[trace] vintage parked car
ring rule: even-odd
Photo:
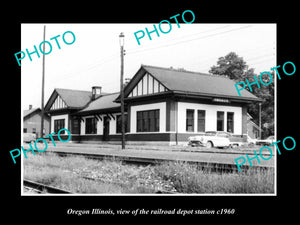
[[[260,140],[257,140],[256,143],[258,145],[269,145],[274,142],[275,142],[275,140],[274,136],[269,136],[268,138]]]
[[[35,142],[36,138],[36,134],[34,133],[23,133],[23,142],[29,143],[30,142]]]
[[[201,146],[209,148],[214,147],[229,147],[230,145],[230,143],[227,132],[212,131],[208,131],[203,134],[195,136],[192,136],[188,138],[189,142],[188,144],[194,147],[195,146]]]
[[[247,137],[247,143],[250,145],[255,145],[257,141],[257,139],[255,139],[251,138],[248,134]]]

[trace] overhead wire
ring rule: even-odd
[[[116,58],[118,55],[119,54],[114,54],[109,58],[107,59],[109,60],[104,60],[108,57],[104,58],[105,59],[101,62],[97,62],[99,63],[94,64],[89,68],[85,69],[88,70],[98,67],[96,66],[100,66],[107,62],[109,62]],[[208,32],[215,31],[213,30],[223,29],[230,26],[231,25],[228,25],[224,26],[217,28],[212,29],[204,31],[205,33]],[[188,37],[193,36],[204,33],[202,31],[201,33],[197,33],[189,35],[189,36],[187,35],[180,38],[181,39]],[[132,54],[131,49],[127,50],[126,49],[126,54]],[[160,48],[160,46],[156,47],[159,48]],[[148,50],[147,48],[146,51]],[[134,55],[134,52],[133,53]]]
[[[235,31],[248,28],[249,27],[251,27],[251,25],[247,25],[247,26],[236,28],[229,30],[216,33],[203,36],[202,36],[195,38],[183,41],[180,41],[168,44],[158,46],[146,49],[134,51],[132,53],[130,50],[126,53],[130,54],[134,54],[142,52],[144,52],[152,50],[159,48],[162,48],[171,46],[188,42],[192,41],[206,38],[211,37],[218,35]]]
[[[142,50],[131,51],[131,49],[127,50],[126,49],[126,54],[131,55],[131,54],[135,54],[140,52],[144,52],[155,49],[160,48],[171,46],[183,43],[188,42],[199,39],[206,38],[212,36],[218,35],[219,34],[231,32],[237,30],[243,29],[252,26],[250,25],[239,28],[237,28],[220,32],[204,36],[191,39],[182,41],[178,41],[174,43],[163,45],[161,45],[154,47]],[[117,54],[114,54],[108,57],[104,57],[100,62],[92,63],[87,67],[84,67],[78,71],[77,69],[76,73],[79,75],[75,75],[75,76],[79,76],[83,71],[88,71],[100,66],[115,59],[116,56],[117,58]],[[230,26],[231,25],[227,25],[225,26],[224,26],[208,30],[204,31],[205,32],[196,33],[194,34],[181,37],[180,39],[184,39],[184,38],[213,31],[223,29]],[[71,74],[72,72],[72,75],[68,76],[66,76],[60,80],[64,80],[67,79],[71,77],[74,78],[74,76],[73,71],[69,72],[66,74]]]
[[[225,26],[224,26],[212,29],[197,33],[189,35],[184,36],[178,39],[181,41],[178,41],[171,43],[156,46],[145,49],[136,49],[138,50],[131,49],[127,49],[126,52],[127,55],[131,55],[150,51],[160,48],[163,48],[176,45],[185,43],[197,40],[204,39],[216,36],[216,35],[220,35],[240,30],[248,28],[252,26],[253,25],[249,25],[228,30],[218,32],[211,34],[205,35],[203,36],[204,33],[213,32],[211,31],[220,30],[231,26],[229,25]],[[85,72],[90,70],[97,69],[101,66],[115,59],[118,55],[119,54],[115,53],[107,57],[102,58],[102,60],[98,62],[95,63],[91,63],[88,67],[84,67],[78,71],[75,72],[79,75],[75,75],[75,76],[79,76],[84,70]],[[181,40],[179,39],[184,39],[193,36],[200,35],[198,34],[202,34],[201,36],[194,38],[185,40]],[[74,78],[74,74],[73,75],[62,78],[62,81],[71,77]],[[261,58],[256,56],[254,60],[259,59]],[[250,50],[246,50],[246,51],[250,51],[253,49],[248,49]],[[66,74],[69,74],[73,72],[70,72]],[[250,62],[253,59],[251,58]],[[113,83],[115,82],[110,82]]]
[[[209,32],[217,30],[223,29],[230,26],[231,25],[227,25],[225,26],[219,27],[207,30],[206,30],[192,34],[183,36],[175,39],[178,40],[182,40],[180,39],[191,38],[189,37],[193,36]],[[142,49],[139,48],[141,47],[136,47],[138,48],[129,49],[128,52],[132,51],[134,52]],[[161,46],[161,43],[164,43],[168,42],[169,41],[163,41],[159,42],[160,44],[155,44],[160,46],[154,46],[157,47]],[[147,48],[146,49],[147,51]]]

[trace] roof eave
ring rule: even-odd
[[[129,100],[129,101],[132,100],[143,99],[152,98],[152,99],[157,97],[164,96],[169,96],[173,94],[173,92],[171,91],[164,91],[166,92],[161,92],[150,94],[145,95],[141,95],[130,97],[123,98],[125,102]],[[119,103],[122,101],[120,99],[116,99],[115,101],[114,99],[114,102]]]
[[[263,100],[257,97],[253,98],[245,97],[232,96],[226,95],[214,94],[202,93],[196,92],[192,92],[180,91],[176,90],[172,92],[176,95],[181,95],[186,96],[188,95],[192,97],[192,96],[205,98],[207,99],[219,97],[220,98],[227,98],[236,102],[254,102],[252,101],[262,102]]]
[[[116,107],[107,108],[99,109],[89,110],[83,111],[79,111],[72,114],[75,115],[80,115],[82,116],[86,115],[101,114],[99,113],[103,114],[111,112],[115,112],[120,110],[120,106],[116,106]]]
[[[40,111],[42,110],[39,108],[37,108],[35,109],[31,112],[28,114],[22,117],[24,118],[24,119],[28,117],[39,110]]]

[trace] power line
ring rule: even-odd
[[[62,76],[59,81],[62,81],[67,79],[76,77],[80,76],[82,72],[87,72],[87,71],[95,69],[97,67],[102,66],[102,65],[111,61],[114,60],[117,55],[118,54],[114,54],[108,57],[103,58],[103,60],[99,62],[95,63],[90,63],[87,67],[85,66],[78,70],[78,68],[75,72],[73,71],[67,72],[65,75],[71,74],[68,76]],[[75,73],[76,75],[73,74]],[[105,60],[106,59],[108,60]]]
[[[263,57],[259,57],[257,58],[252,60],[248,60],[248,62],[253,63],[253,61],[256,62],[255,61],[260,60],[266,58],[270,58],[267,60],[272,60],[270,59],[271,57],[275,59],[276,58],[272,55],[267,55]],[[255,65],[256,64],[258,63],[255,63]]]
[[[104,65],[102,64],[112,61],[115,57],[119,56],[116,54],[111,55],[110,57],[106,57],[102,59],[102,63],[101,61],[97,63],[94,63],[90,66],[92,67],[90,67],[85,70],[90,70],[95,68],[100,65]],[[227,25],[225,26],[224,26],[217,28],[212,29],[204,31],[204,33],[210,32],[216,30],[225,28],[230,26],[231,25]],[[189,35],[187,35],[183,37],[179,38],[182,39],[183,39],[187,37],[194,36],[199,34],[203,34],[203,32],[199,33],[197,33]],[[128,54],[132,54],[134,53],[130,53]],[[156,47],[158,48],[161,46]],[[146,51],[148,50],[147,48]],[[129,52],[131,51],[130,49]],[[104,60],[107,59],[109,60]],[[126,52],[127,54],[127,51]]]
[[[211,57],[207,58],[204,60],[199,61],[199,59],[195,61],[188,61],[192,64],[189,65],[194,65],[198,64],[200,66],[199,68],[201,72],[201,68],[203,68],[202,70],[209,68],[212,66],[211,61],[216,58],[220,58],[219,57]],[[265,58],[274,57],[273,53],[268,53],[270,54],[265,54],[258,57],[252,57],[249,59],[245,59],[245,62],[248,64],[252,64],[251,62],[263,59]],[[256,51],[260,51],[262,49],[256,49]],[[246,52],[249,50],[244,50],[246,51],[242,51],[242,52]],[[257,63],[252,63],[255,64],[256,65]],[[218,61],[214,62],[217,63],[217,62]],[[210,66],[208,65],[211,64]],[[266,61],[265,59],[264,61]]]
[[[240,27],[215,33],[186,40],[179,41],[172,43],[168,44],[161,45],[154,47],[146,49],[133,51],[129,49],[129,50],[126,51],[126,54],[130,55],[149,51],[157,49],[171,46],[184,43],[190,42],[196,40],[203,39],[211,37],[222,34],[224,34],[251,27],[251,25]],[[78,71],[77,69],[75,77],[73,72],[69,72],[66,74],[73,74],[71,75],[60,79],[63,80],[67,79],[71,77],[73,78],[79,76],[83,71],[87,71],[92,70],[99,67],[100,66],[113,60],[117,57],[117,53],[110,56],[106,57],[103,58],[100,62],[92,63],[87,67],[84,67]],[[179,38],[179,40],[181,39],[185,39],[187,37],[194,36],[200,34],[211,32],[211,31],[223,29],[230,26],[231,25],[227,25],[227,26],[220,27],[204,31],[205,32],[196,33],[191,35],[187,35],[183,37]]]
[[[254,59],[254,61],[261,58],[270,57],[270,56],[274,57],[273,53],[266,53],[268,54],[260,55],[258,58],[257,56],[249,58],[249,59],[246,60],[248,61],[253,61]]]
[[[189,37],[197,35],[202,34],[213,31],[223,29],[230,26],[231,25],[227,25],[225,26],[219,27],[207,30],[201,31],[203,32],[199,32],[192,34],[183,36],[179,38],[176,39],[178,40],[184,39],[187,38],[191,38]],[[136,47],[138,48],[129,49],[128,51],[130,52],[131,51],[135,52],[136,51],[141,50],[140,47]],[[162,41],[166,43],[167,42],[169,41]],[[161,44],[163,42],[160,42],[160,46]]]
[[[272,59],[266,59],[262,60],[258,62],[254,63],[249,63],[252,64],[258,65],[264,63],[265,61],[269,61]],[[275,65],[273,66],[271,67],[273,67],[277,66]],[[266,69],[268,69],[267,67]]]
[[[207,35],[200,37],[195,38],[183,41],[179,41],[174,43],[163,45],[155,47],[142,50],[133,51],[133,52],[128,51],[128,54],[134,54],[142,52],[144,52],[152,50],[159,48],[162,48],[171,46],[175,45],[192,41],[196,40],[203,39],[210,37],[212,37],[218,35],[235,31],[243,29],[250,27],[251,27],[251,25],[247,25],[247,26],[242,27],[220,32],[208,35]]]

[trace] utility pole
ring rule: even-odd
[[[261,128],[262,130],[261,123],[261,103],[259,103],[259,129],[260,127],[259,132],[259,138],[262,139],[261,133],[262,135]]]
[[[42,75],[42,86],[41,103],[41,114],[42,112],[41,119],[41,133],[40,137],[43,138],[44,122],[44,84],[45,68],[45,54],[43,54],[43,58]],[[45,41],[46,27],[44,24],[44,28],[43,41]],[[43,52],[45,52],[45,42],[43,45]]]
[[[120,84],[120,88],[121,106],[121,124],[122,142],[122,149],[125,149],[125,123],[124,106],[124,84],[123,80],[124,72],[124,35],[122,31],[119,36],[120,46],[121,50],[120,54],[121,58],[121,67]]]

